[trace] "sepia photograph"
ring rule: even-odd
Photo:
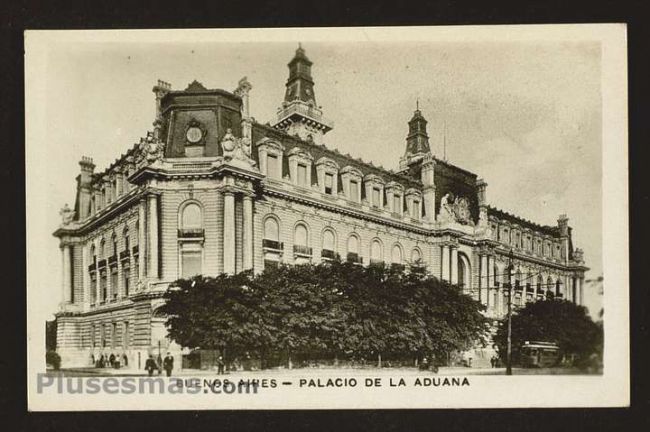
[[[627,264],[627,170],[625,25],[601,25],[209,30],[26,31],[26,102],[28,385],[30,410],[366,408],[624,406],[629,403],[628,305]]]

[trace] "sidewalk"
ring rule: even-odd
[[[306,368],[292,369],[278,368],[263,370],[256,370],[248,371],[240,370],[232,372],[228,372],[224,375],[218,375],[216,370],[183,369],[173,371],[172,376],[197,377],[216,377],[221,376],[225,377],[274,376],[290,377],[317,376],[380,375],[398,375],[409,376],[436,375],[430,371],[421,371],[416,368],[369,368]],[[117,377],[138,376],[148,376],[146,371],[133,368],[123,368],[119,369],[109,368],[90,368],[77,368],[63,369],[59,371],[48,371],[52,376],[99,377],[113,376]],[[478,368],[456,367],[440,367],[437,375],[450,376],[479,375],[505,375],[505,368]],[[164,370],[160,375],[154,372],[154,376],[165,376]]]

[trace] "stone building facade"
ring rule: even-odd
[[[344,154],[324,144],[324,137],[333,126],[316,102],[310,61],[301,47],[290,62],[286,93],[274,122],[258,124],[249,113],[250,84],[244,77],[233,92],[207,88],[195,81],[182,91],[160,80],[154,88],[156,111],[153,131],[99,173],[90,158],[81,158],[75,207],[61,209],[62,225],[54,234],[60,239],[63,272],[57,346],[64,366],[88,366],[101,355],[117,355],[130,367],[143,367],[146,356],[169,351],[180,357],[181,349],[165,337],[164,318],[157,312],[162,294],[173,280],[198,274],[214,275],[252,269],[257,272],[277,263],[321,262],[337,256],[363,265],[379,262],[422,265],[435,276],[456,284],[487,307],[486,315],[496,319],[506,313],[506,268],[511,258],[514,265],[514,307],[551,295],[582,304],[585,267],[581,250],[574,247],[567,216],[561,215],[556,226],[543,226],[492,207],[487,200],[487,184],[476,175],[436,157],[430,149],[426,120],[418,108],[408,124],[406,150],[395,172]]]

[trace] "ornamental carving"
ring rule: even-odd
[[[75,216],[75,211],[69,208],[68,204],[66,203],[59,213],[62,219],[62,225],[66,226],[70,224],[73,220]]]
[[[442,197],[440,201],[440,208],[439,219],[443,222],[457,222],[466,225],[473,225],[471,217],[470,204],[468,199],[462,196],[456,197],[453,193],[449,192]]]
[[[226,160],[243,161],[252,166],[254,165],[254,161],[251,158],[251,145],[250,140],[235,137],[232,132],[232,128],[228,128],[221,142],[224,157]]]

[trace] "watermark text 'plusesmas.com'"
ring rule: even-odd
[[[239,394],[257,394],[260,386],[256,380],[242,380],[238,382],[218,379],[214,380],[195,378],[175,378],[167,379],[159,377],[109,377],[105,378],[93,377],[72,377],[52,376],[47,374],[39,373],[37,377],[37,393],[54,392],[58,394],[186,394],[197,394],[204,393],[232,395]]]

